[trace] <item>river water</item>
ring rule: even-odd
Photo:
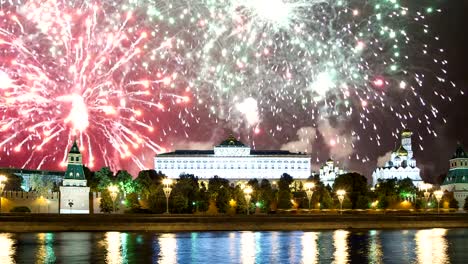
[[[195,232],[173,233],[115,232],[62,232],[40,233],[0,233],[0,263],[65,263],[69,264],[80,263],[251,263],[425,263],[468,263],[468,229],[425,229],[423,230],[364,230],[358,231],[336,230],[312,232]]]

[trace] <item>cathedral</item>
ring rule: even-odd
[[[338,176],[346,173],[347,172],[335,165],[333,160],[329,159],[324,166],[321,167],[319,171],[319,175],[320,179],[324,184],[325,186],[330,185],[328,186],[333,187],[334,182],[336,178]]]
[[[390,179],[394,178],[401,179],[410,178],[415,186],[419,185],[423,182],[420,176],[420,169],[416,165],[416,161],[413,154],[412,147],[411,136],[412,138],[412,132],[408,130],[403,130],[401,137],[401,144],[396,150],[391,153],[391,157],[389,161],[387,161],[384,167],[380,167],[375,170],[372,175],[373,180],[373,184],[376,185],[379,179]]]

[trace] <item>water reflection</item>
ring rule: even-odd
[[[240,251],[242,263],[248,264],[249,263],[255,263],[256,246],[255,239],[255,233],[253,232],[248,231],[246,232],[241,232]]]
[[[8,233],[0,233],[0,263],[4,263],[7,264],[11,263],[15,263],[13,256],[15,252],[15,250],[14,246],[15,240],[13,239],[13,235]]]
[[[38,263],[52,263],[56,261],[56,258],[55,253],[53,247],[55,246],[53,245],[54,239],[54,234],[52,233],[39,233],[37,236],[38,241],[39,245],[36,255],[36,259]]]
[[[418,263],[448,263],[449,261],[447,254],[448,244],[446,237],[447,231],[446,229],[431,229],[427,230],[418,230],[415,236],[417,257]]]
[[[158,263],[166,263],[170,264],[177,263],[177,243],[176,234],[163,234],[159,236],[158,241],[160,247],[159,258],[159,259]]]
[[[369,238],[368,255],[368,259],[370,263],[383,263],[383,254],[382,247],[379,236],[380,232],[375,230],[370,230],[369,233]]]
[[[317,263],[318,261],[318,246],[317,248],[318,233],[314,232],[305,232],[302,237],[301,239],[302,243],[302,263]]]
[[[105,235],[105,244],[107,253],[106,256],[106,262],[111,264],[118,263],[122,263],[122,254],[121,247],[120,232],[107,232]]]
[[[348,249],[347,240],[349,233],[349,231],[341,230],[335,230],[333,236],[333,242],[335,250],[334,255],[334,259],[333,263],[339,264],[342,263],[347,263],[348,261]]]
[[[203,232],[162,234],[154,233],[101,232],[13,233],[0,233],[0,264],[17,263],[155,263],[286,263],[417,263],[465,263],[468,258],[466,247],[468,240],[468,229],[430,229],[428,230],[418,230],[348,231],[342,230],[314,232]]]

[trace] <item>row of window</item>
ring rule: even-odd
[[[215,163],[215,161],[213,160],[189,160],[191,161],[185,160],[160,160],[160,159],[155,162],[160,163]],[[284,160],[286,161],[278,160],[251,160],[250,161],[250,163],[309,163],[309,161],[292,161]],[[237,161],[233,160],[235,161],[228,161],[231,163],[237,163],[239,162],[244,163],[249,162],[249,161]],[[216,163],[222,162],[221,163],[226,162],[224,161],[216,161]]]
[[[460,166],[468,166],[468,161],[454,161],[456,162],[451,162],[451,167]]]
[[[289,169],[289,167],[290,166],[260,166],[262,165],[254,166],[255,165],[247,166],[237,166],[235,167],[231,165],[230,167],[226,165],[222,166],[218,165],[219,166],[212,166],[214,165],[209,166],[203,165],[205,166],[199,166],[199,165],[195,167],[193,165],[191,166],[186,166],[188,165],[183,166],[177,165],[179,166],[173,166],[175,165],[169,166],[166,165],[162,166],[156,166],[155,170],[162,169]],[[296,168],[295,166],[291,166],[290,168],[294,170]],[[297,169],[303,169],[303,167],[299,166],[298,165]],[[308,169],[305,166],[304,169]]]
[[[75,159],[72,155],[72,157],[70,157],[70,161],[73,161],[71,162],[75,161]],[[76,161],[79,162],[80,160],[80,158],[78,157],[76,157]]]

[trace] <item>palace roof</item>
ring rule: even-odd
[[[231,134],[227,139],[221,142],[218,146],[219,147],[245,147],[245,144],[238,140]]]
[[[158,154],[157,156],[209,156],[214,155],[214,151],[212,150],[176,150],[172,152]],[[273,156],[277,155],[279,156],[290,155],[295,156],[300,155],[307,156],[306,154],[302,153],[295,153],[287,151],[281,150],[250,150],[250,155],[257,156]]]

